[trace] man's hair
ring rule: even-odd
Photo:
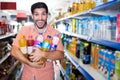
[[[45,8],[46,9],[46,13],[48,13],[48,9],[47,5],[43,2],[36,2],[38,3],[34,3],[31,7],[31,13],[33,14],[35,9],[38,8]]]

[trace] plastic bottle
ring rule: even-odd
[[[42,51],[49,51],[50,50],[50,46],[51,42],[52,42],[51,37],[49,34],[47,37],[43,42],[41,48]]]
[[[43,40],[42,32],[41,34],[40,32],[38,36],[37,36],[35,41],[34,42],[34,46],[39,47],[37,48],[41,48]]]
[[[76,38],[72,37],[71,43],[69,47],[69,51],[74,55],[76,55],[76,42],[77,44]]]
[[[117,18],[116,25],[116,41],[119,42],[120,42],[120,14],[117,14]]]
[[[59,42],[59,38],[58,35],[60,34],[56,33],[58,34],[54,34],[56,35],[54,36],[52,42],[50,51],[51,50],[52,51],[56,50],[58,42]]]
[[[80,40],[78,38],[76,45],[76,57],[79,58],[80,58]]]
[[[43,51],[47,51],[46,52],[50,50],[50,46],[52,41],[51,38],[51,36],[49,34],[47,37],[43,42],[41,46],[41,50]],[[42,62],[43,60],[43,65],[46,61],[46,58],[42,57],[41,60]]]
[[[27,41],[23,35],[21,35],[19,40],[19,44],[21,52],[25,55],[25,57],[29,56],[27,54]]]
[[[117,77],[117,80],[120,80],[120,51],[116,51],[115,54],[116,54],[116,58],[115,61],[116,59],[115,64],[115,73]]]
[[[90,51],[91,53],[90,49],[91,49],[89,44],[88,43],[84,43],[84,47],[83,60],[84,65],[85,64],[89,64],[90,62]]]
[[[32,53],[33,48],[34,44],[34,41],[32,36],[28,36],[27,45],[28,54]]]

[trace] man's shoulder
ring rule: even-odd
[[[21,29],[26,29],[24,30],[28,29],[31,29],[35,26],[31,25],[26,25],[28,26],[22,26]]]
[[[58,30],[49,25],[50,31],[57,33],[60,33]]]

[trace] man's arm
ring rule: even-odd
[[[30,62],[23,54],[18,47],[17,47],[13,45],[11,51],[11,55],[18,60],[23,63],[28,65],[32,67],[41,68],[43,66],[40,65],[40,61],[39,63],[35,62]]]
[[[50,51],[46,52],[42,51],[38,48],[34,47],[34,49],[33,53],[31,53],[29,58],[34,61],[38,61],[43,57],[47,59],[55,60],[59,60],[63,58],[64,56],[64,52],[62,51],[57,50],[53,51]]]
[[[63,58],[64,57],[64,53],[65,52],[61,51],[56,50],[56,51],[45,52],[45,55],[43,55],[45,58],[53,60],[59,60]]]

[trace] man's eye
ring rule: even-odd
[[[40,14],[35,14],[33,15],[38,16]]]

